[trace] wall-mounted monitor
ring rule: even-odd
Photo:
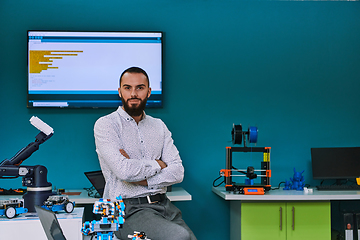
[[[162,93],[162,54],[163,32],[93,32],[59,31],[27,31],[28,47],[28,98],[27,107],[32,108],[44,107],[67,108],[108,108],[117,107],[122,104],[117,90],[119,86],[119,77],[124,70],[133,66],[141,67],[148,73],[152,92],[146,107],[162,107],[163,102]]]

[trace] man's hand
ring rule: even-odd
[[[137,184],[143,186],[148,186],[147,180],[146,179],[141,181],[136,182],[132,182],[133,184]]]
[[[160,166],[162,170],[163,169],[167,167],[166,163],[161,160],[156,160]]]
[[[121,149],[119,150],[122,155],[128,159],[130,159],[130,158],[127,153],[126,153],[124,149]]]

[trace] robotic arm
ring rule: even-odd
[[[30,120],[31,124],[41,131],[40,132],[36,137],[35,136],[36,140],[28,145],[22,149],[17,153],[10,159],[6,159],[4,160],[0,163],[0,167],[3,166],[19,166],[25,159],[29,158],[32,154],[33,153],[39,149],[39,145],[43,143],[47,140],[52,136],[54,132],[52,128],[37,117],[33,116]],[[0,172],[0,177],[4,176]]]
[[[27,187],[27,194],[24,195],[25,205],[29,210],[29,212],[35,212],[34,204],[41,205],[42,201],[46,200],[47,197],[52,194],[52,184],[47,181],[47,171],[46,167],[40,165],[32,166],[20,166],[21,163],[32,155],[36,151],[38,150],[40,145],[46,141],[52,136],[54,132],[52,128],[37,117],[33,116],[30,120],[31,124],[41,131],[36,137],[35,141],[29,144],[14,155],[12,158],[3,160],[0,164],[0,179],[7,179],[12,178],[23,177],[22,185]]]

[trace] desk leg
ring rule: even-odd
[[[241,240],[241,201],[230,201],[230,240]]]

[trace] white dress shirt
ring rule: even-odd
[[[134,119],[130,116],[120,107],[116,111],[97,120],[94,127],[94,132],[96,148],[101,168],[105,178],[106,183],[103,198],[110,199],[114,199],[120,195],[124,198],[142,197],[154,194],[166,192],[166,187],[173,184],[181,182],[184,176],[184,170],[179,153],[173,142],[170,132],[162,120],[144,114],[143,119],[137,124]],[[162,170],[156,159],[166,162],[167,167]],[[147,179],[148,186],[143,186],[133,183]],[[119,149],[123,149],[130,156],[129,160],[120,153]]]

